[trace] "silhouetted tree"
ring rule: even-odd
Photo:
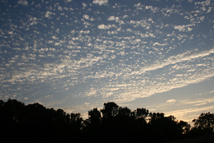
[[[196,128],[193,130],[199,130],[204,133],[209,134],[213,132],[214,130],[214,114],[213,114],[209,112],[207,113],[201,113],[199,117],[197,118],[199,119],[195,119],[193,120],[194,124],[194,128]]]
[[[181,138],[183,131],[183,124],[176,121],[174,116],[170,116],[166,117],[165,118],[164,113],[150,113],[150,120],[149,122],[150,126],[149,128],[150,132],[150,136],[152,135],[156,137],[157,138],[153,140],[156,142],[164,142],[173,140]]]
[[[125,107],[119,107],[118,112],[118,116],[129,117],[131,114],[131,110],[129,108]]]
[[[100,124],[101,119],[101,115],[100,111],[96,108],[95,108],[92,110],[88,111],[89,119],[90,123],[96,126],[99,124]]]
[[[25,136],[39,142],[66,142],[70,141],[75,142],[99,142],[104,140],[106,142],[160,142],[160,143],[174,140],[186,137],[193,137],[205,134],[213,133],[214,125],[214,114],[209,113],[202,113],[198,118],[193,120],[194,124],[194,128],[191,129],[189,123],[182,121],[177,121],[174,116],[165,117],[163,113],[150,113],[146,108],[138,108],[133,111],[126,107],[119,107],[116,103],[112,102],[104,103],[104,107],[100,111],[96,108],[94,108],[88,112],[88,119],[84,120],[81,117],[80,113],[74,113],[68,114],[61,109],[54,110],[53,108],[49,109],[38,103],[26,105],[14,99],[9,99],[5,102],[0,99],[0,122],[1,130],[3,130],[2,137],[13,136],[9,141],[24,141]]]
[[[87,136],[87,139],[93,140],[93,142],[100,142],[101,138],[100,136],[101,120],[101,113],[97,108],[93,108],[95,109],[88,111],[88,116],[89,118],[84,121],[84,123],[85,127],[83,128],[84,132]]]
[[[189,133],[189,132],[191,128],[190,124],[188,124],[188,123],[181,120],[178,124],[179,129],[178,127],[179,132],[183,133],[181,134],[185,134]]]
[[[137,108],[136,113],[138,118],[142,118],[140,117],[145,118],[146,118],[149,113],[149,110],[148,110],[144,108]]]
[[[107,118],[114,117],[118,114],[118,107],[119,107],[116,103],[112,102],[107,102],[109,103],[104,103],[104,107],[101,111],[103,115],[103,118]]]

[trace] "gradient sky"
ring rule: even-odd
[[[68,113],[79,112],[83,117],[87,117],[87,112],[95,107],[102,108],[104,103],[112,101],[123,107],[126,106],[132,110],[139,108],[147,108],[151,112],[163,112],[167,115],[174,115],[179,120],[191,121],[203,112],[214,112],[214,31],[214,21],[213,0],[101,0],[0,0],[0,7],[0,99],[5,100],[9,98],[16,99],[27,104],[37,102],[49,108],[61,108]]]

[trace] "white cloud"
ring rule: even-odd
[[[158,62],[158,64],[153,64],[142,68],[137,72],[132,72],[132,74],[141,74],[148,71],[151,71],[159,69],[169,65],[174,64],[185,61],[190,61],[188,60],[204,57],[214,53],[214,49],[212,49],[208,51],[204,51],[200,53],[194,54],[190,54],[190,51],[188,51],[184,53],[173,56],[171,56],[167,59],[166,59],[162,62]]]
[[[89,15],[85,15],[84,13],[83,17],[88,20],[90,19]]]
[[[192,3],[194,1],[192,0],[188,0],[189,3]]]
[[[36,17],[26,17],[30,20],[17,25],[11,21],[11,28],[4,30],[7,32],[0,31],[3,36],[8,36],[2,44],[3,49],[7,46],[19,54],[24,52],[33,54],[20,54],[18,58],[5,59],[1,69],[1,84],[9,82],[21,85],[27,82],[40,86],[41,82],[48,82],[50,86],[57,85],[60,89],[61,84],[66,85],[61,92],[68,92],[74,90],[72,86],[82,87],[81,82],[86,83],[86,88],[93,87],[82,92],[77,91],[77,96],[84,96],[84,93],[90,97],[97,96],[102,96],[109,99],[113,98],[118,101],[122,102],[150,96],[154,94],[163,92],[200,82],[213,76],[213,60],[212,55],[214,50],[206,51],[194,54],[194,50],[178,54],[177,52],[195,48],[190,46],[186,49],[176,49],[187,45],[180,42],[186,40],[186,43],[190,43],[193,27],[196,31],[198,25],[191,24],[187,25],[182,24],[174,26],[174,31],[166,31],[171,24],[170,19],[166,18],[168,25],[161,22],[162,18],[160,15],[160,20],[155,19],[152,13],[159,9],[152,6],[141,5],[142,2],[135,5],[137,10],[127,9],[126,14],[120,18],[107,12],[94,10],[93,6],[98,6],[90,3],[84,13],[76,17],[74,9],[70,8],[70,12],[67,11],[65,15],[57,10],[57,7],[63,11],[67,8],[58,6],[47,9],[50,11],[43,12],[43,18]],[[188,12],[178,18],[189,16],[189,21],[193,23],[206,19],[206,10],[203,16],[200,17],[188,15]],[[34,29],[33,38],[33,42],[28,30],[25,35],[18,32],[22,29]],[[41,31],[43,28],[38,27],[37,23],[43,25],[50,26],[49,32]],[[149,14],[140,19],[137,15],[138,9]],[[108,0],[94,0],[92,3],[102,5],[109,2]],[[50,20],[50,25],[43,19],[44,17],[56,19],[61,19],[58,21],[60,25],[56,24],[56,20]],[[196,40],[197,36],[195,34],[194,38],[195,44],[203,50],[203,44]],[[195,100],[193,105],[203,105],[210,102],[207,101],[201,102]],[[95,25],[105,19],[109,20],[110,22],[98,25]],[[97,31],[95,27],[104,31],[94,37]],[[172,102],[181,103],[171,98],[165,102]],[[167,8],[166,13],[173,13],[176,11]],[[203,40],[203,34],[209,37],[209,34],[205,34],[202,29],[201,40]],[[85,8],[86,4],[82,3],[83,7],[75,8],[76,10]],[[90,12],[95,12],[96,16],[92,19]],[[64,79],[70,80],[69,84],[64,84]],[[26,45],[25,51],[23,49],[21,44]],[[208,13],[212,8],[206,7]],[[11,69],[16,72],[5,72]],[[24,5],[27,1],[19,1]],[[114,85],[116,87],[109,87],[108,84]],[[118,13],[121,5],[118,3]],[[18,33],[21,39],[16,39]],[[183,31],[190,31],[182,35]],[[115,23],[115,25],[110,25],[107,23]],[[71,2],[71,0],[63,0],[67,2]],[[9,50],[5,51],[5,57]],[[68,96],[74,96],[70,92]],[[107,33],[116,35],[109,36]],[[122,17],[127,19],[121,21]],[[28,25],[35,25],[35,28]],[[30,66],[35,63],[35,67]],[[21,16],[20,21],[24,20]],[[175,6],[174,9],[180,9]],[[105,17],[101,16],[105,13]],[[2,55],[4,51],[0,51]],[[169,54],[175,54],[174,56]]]
[[[50,18],[50,15],[52,15],[52,12],[48,11],[47,11],[45,15],[45,17]]]
[[[145,9],[149,9],[154,13],[155,13],[159,10],[158,9],[157,7],[150,6],[146,6]]]
[[[100,24],[102,25],[98,25],[98,29],[108,29],[112,27],[113,26],[109,25],[108,26],[104,24]]]
[[[13,33],[13,31],[8,31],[8,34],[12,35]]]
[[[203,98],[199,98],[197,99],[191,100],[187,100],[179,101],[183,104],[185,104],[198,106],[205,105],[211,103],[213,103],[214,102],[214,98],[209,98],[205,99]]]
[[[57,46],[61,46],[61,43],[57,42],[53,45]]]
[[[214,93],[214,90],[213,90],[208,93]]]
[[[188,24],[190,25],[178,25],[174,26],[174,29],[178,29],[180,31],[184,32],[188,31],[192,31],[192,27],[191,29],[190,26],[195,26],[192,24]]]
[[[139,43],[141,40],[142,39],[137,39],[133,42],[135,43]]]
[[[62,11],[62,7],[60,6],[58,6],[58,10],[61,11]]]
[[[211,12],[213,7],[209,7],[206,13],[210,13]]]
[[[88,5],[83,2],[82,5],[83,5],[83,9],[85,9],[87,6]]]
[[[135,4],[134,7],[136,7],[137,10],[142,10],[144,6],[145,7],[146,6],[142,5],[140,4],[142,3],[137,3],[139,4]]]
[[[102,5],[108,3],[108,0],[93,0],[93,4],[97,4]]]
[[[123,18],[124,19],[130,17],[128,15],[124,15]]]
[[[166,116],[173,115],[179,119],[184,119],[184,116],[187,115],[194,113],[198,113],[200,114],[202,112],[209,112],[209,111],[214,109],[214,106],[209,106],[205,107],[201,107],[193,108],[188,108],[180,110],[171,111],[167,112],[165,112]],[[192,119],[193,118],[189,119],[187,116],[186,119],[187,120],[191,121]]]
[[[183,77],[179,77],[175,80],[167,80],[166,82],[161,80],[160,81],[152,79],[151,78],[147,79],[144,77],[139,77],[138,81],[133,82],[129,82],[131,83],[131,85],[125,84],[115,83],[115,87],[120,87],[120,91],[121,92],[117,93],[112,94],[117,96],[114,97],[114,100],[116,100],[120,102],[127,102],[135,100],[137,98],[141,98],[148,97],[157,93],[161,93],[169,91],[176,88],[181,88],[186,86],[190,84],[195,84],[200,82],[206,80],[206,79],[214,76],[214,72],[213,74],[211,69],[210,72],[205,74],[203,73],[194,73],[194,74]],[[123,79],[126,79],[126,77],[130,77],[131,76],[129,73],[123,72],[119,77]],[[173,98],[172,100],[168,100],[168,102],[175,102],[175,100]],[[160,75],[164,78],[166,77],[164,75]],[[206,100],[207,103],[211,101]],[[204,104],[206,102],[200,102]],[[112,83],[111,83],[112,85],[114,84]],[[128,97],[130,96],[131,98]]]
[[[119,17],[111,16],[106,20],[111,21],[115,20],[118,21],[119,19]]]
[[[206,1],[199,2],[195,2],[195,4],[201,4],[203,7],[211,5],[210,4],[210,0],[206,0]]]
[[[25,0],[19,0],[18,3],[19,4],[26,6],[28,5],[28,2]]]
[[[85,96],[96,96],[97,92],[98,91],[94,88],[90,88],[89,91],[85,92]]]
[[[169,103],[173,103],[177,101],[174,99],[170,99],[165,102]]]
[[[166,46],[167,44],[166,43],[162,44],[158,43],[160,42],[156,42],[152,45],[155,46],[155,45],[162,46]]]
[[[139,4],[136,4],[133,6],[137,7],[141,6],[141,3],[137,3]]]

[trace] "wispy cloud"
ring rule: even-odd
[[[214,103],[214,98],[209,98],[205,99],[201,98],[203,99],[199,98],[197,99],[191,100],[187,100],[179,101],[183,104],[191,105],[198,106],[205,105],[210,103]]]
[[[158,61],[157,64],[152,64],[148,66],[142,68],[138,71],[132,72],[132,74],[141,74],[145,72],[156,70],[164,67],[170,65],[182,62],[187,61],[198,58],[204,57],[214,53],[214,49],[210,49],[212,50],[204,51],[203,51],[199,53],[192,54],[190,53],[192,52],[188,51],[184,53],[173,56],[170,56],[170,57],[166,59],[161,62]]]
[[[214,93],[214,90],[213,90],[208,93]]]
[[[176,119],[182,120],[180,119],[187,121],[192,121],[195,117],[196,119],[200,114],[201,112],[205,113],[210,111],[214,109],[214,106],[208,106],[206,107],[201,107],[191,108],[178,110],[167,112],[165,114],[166,116],[173,115],[176,117],[178,118]],[[193,119],[192,116],[189,115],[196,114],[194,113],[197,113],[194,117]]]
[[[174,29],[178,29],[180,31],[184,31],[182,32],[188,31],[192,31],[192,30],[191,26],[195,26],[191,24],[188,25],[178,25],[174,26]]]
[[[173,103],[177,101],[174,99],[170,99],[165,102],[169,103]]]
[[[0,30],[1,41],[0,60],[1,58],[0,79],[0,84],[2,91],[1,96],[5,98],[14,97],[30,101],[37,101],[49,105],[55,106],[64,102],[63,98],[72,97],[72,103],[78,102],[81,104],[88,103],[92,106],[92,101],[82,102],[78,98],[94,100],[96,98],[97,102],[110,100],[121,103],[132,101],[138,98],[149,97],[157,93],[166,92],[176,88],[181,88],[190,84],[195,84],[214,76],[213,56],[214,52],[212,42],[212,33],[208,30],[213,28],[213,20],[210,18],[212,13],[211,2],[203,2],[189,3],[192,7],[192,11],[187,10],[180,7],[176,1],[174,5],[164,6],[155,5],[138,1],[130,1],[130,5],[123,3],[113,3],[107,0],[94,0],[90,2],[80,3],[70,0],[65,0],[59,3],[51,1],[31,2],[24,0],[19,0],[17,3],[8,5],[5,1],[1,1],[2,6],[8,7],[8,11],[4,12],[1,21],[3,24]],[[178,104],[177,98],[170,97],[177,100],[169,100],[164,104]],[[192,104],[204,105],[209,101]],[[21,15],[23,11],[28,11],[26,15]],[[15,8],[16,12],[10,10],[10,7]],[[44,95],[52,95],[47,97]],[[25,6],[30,6],[30,9]]]

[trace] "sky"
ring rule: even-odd
[[[203,112],[214,112],[214,35],[214,21],[213,0],[151,0],[147,1],[137,0],[19,0],[0,0],[0,100],[16,99],[26,104],[39,103],[48,108],[62,109],[68,113],[81,113],[82,117],[87,118],[88,111],[94,108],[102,109],[104,103],[114,102],[120,106],[129,108],[133,111],[138,108],[146,108],[151,112],[163,112],[166,116],[173,115],[179,120],[190,121],[196,118]]]

